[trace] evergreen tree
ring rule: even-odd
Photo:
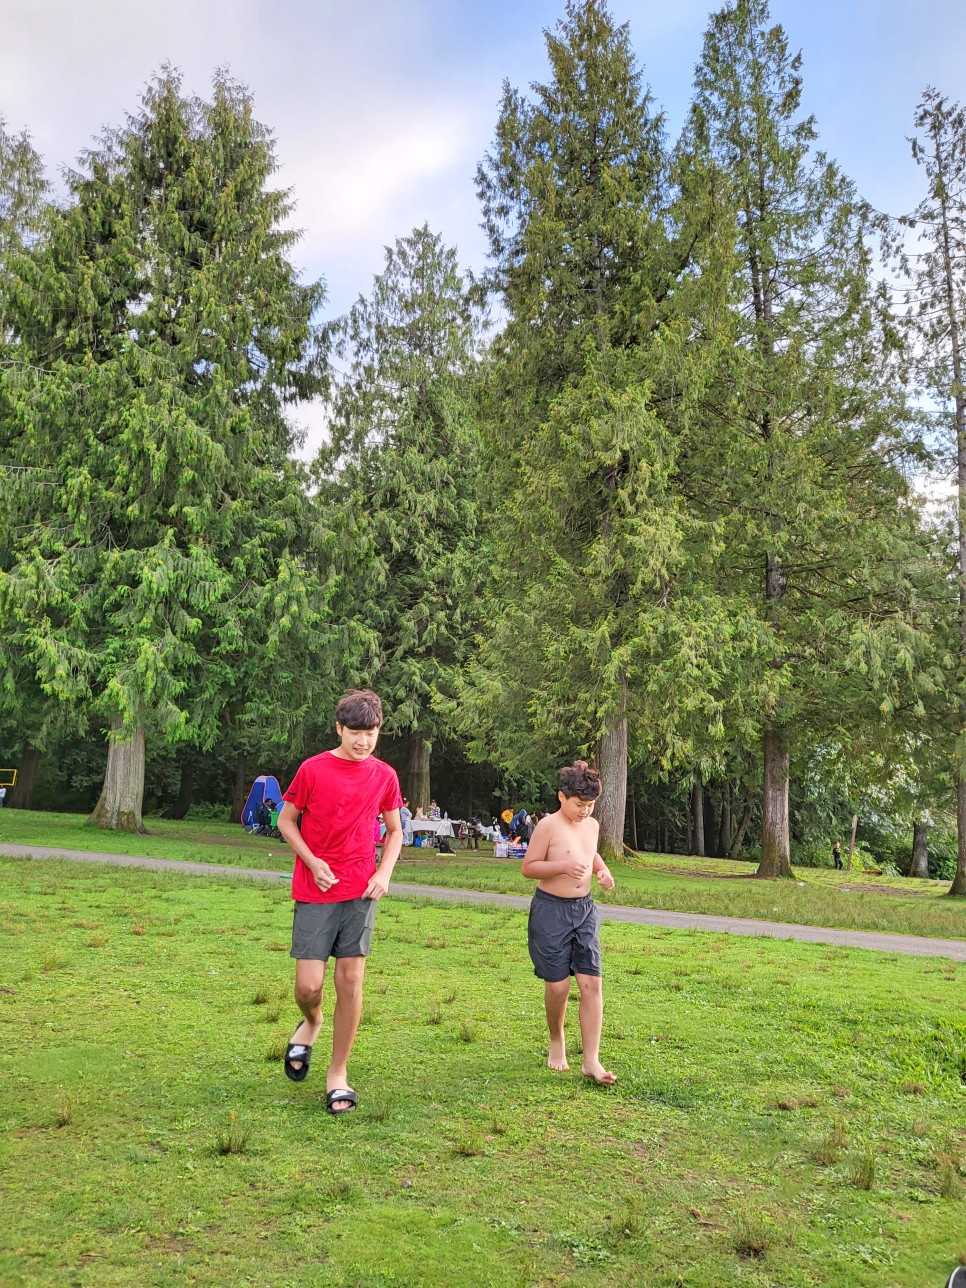
[[[21,443],[14,412],[4,391],[3,376],[16,370],[21,359],[8,308],[13,261],[29,247],[36,245],[42,235],[49,191],[41,161],[26,132],[11,135],[0,118],[0,477],[8,489],[17,490],[23,485],[26,464],[20,453]],[[28,660],[0,628],[4,647],[0,651],[0,727],[11,729],[13,745],[20,747],[17,783],[7,794],[6,806],[28,806],[41,754],[60,714],[41,692]],[[14,507],[0,509],[0,568],[8,567],[12,558]]]
[[[956,707],[955,783],[957,807],[958,861],[950,895],[966,898],[966,110],[928,87],[916,112],[915,125],[920,135],[913,140],[913,156],[925,170],[929,193],[914,213],[914,223],[920,227],[926,251],[916,259],[914,320],[924,356],[928,390],[941,409],[941,426],[952,443],[957,487],[956,534],[958,597],[957,666],[951,677]]]
[[[757,645],[737,683],[745,703],[757,706],[763,769],[761,877],[791,874],[788,800],[790,757],[836,731],[846,741],[874,691],[886,715],[899,699],[892,690],[914,671],[915,634],[905,613],[904,563],[917,548],[913,509],[901,468],[914,450],[892,356],[899,346],[883,294],[874,283],[871,216],[849,180],[815,146],[813,118],[801,116],[801,64],[779,26],[771,26],[766,0],[737,0],[714,15],[705,39],[686,144],[705,168],[714,168],[732,213],[730,237],[722,239],[710,274],[730,277],[731,308],[718,321],[718,375],[685,447],[690,505],[715,522],[720,552],[714,573]]]
[[[147,89],[141,109],[123,128],[106,133],[69,180],[70,203],[54,215],[42,246],[13,262],[9,309],[22,359],[3,381],[14,412],[27,480],[18,492],[4,480],[5,501],[17,510],[12,559],[0,575],[0,604],[9,637],[29,660],[45,693],[91,715],[108,734],[108,771],[94,818],[108,828],[140,829],[146,735],[208,747],[219,734],[223,709],[239,683],[251,684],[297,635],[304,637],[323,620],[324,603],[304,551],[310,521],[300,476],[289,456],[291,437],[284,405],[317,389],[319,349],[311,318],[322,297],[322,285],[300,283],[288,255],[298,235],[283,226],[292,204],[288,194],[269,187],[275,164],[273,136],[253,118],[249,92],[218,73],[210,101],[184,98],[177,73],[167,70]],[[279,692],[279,707],[299,706],[299,697]]]
[[[345,678],[375,682],[387,708],[386,734],[406,735],[409,750],[404,792],[413,804],[429,804],[431,750],[447,724],[433,702],[450,694],[477,627],[484,553],[476,519],[480,486],[478,437],[472,409],[471,389],[481,320],[458,268],[456,253],[425,225],[387,249],[384,270],[335,330],[338,352],[349,359],[345,377],[335,385],[331,406],[331,438],[317,461],[323,504],[336,537],[335,568],[342,587],[337,603],[339,620],[371,631],[369,668]],[[363,640],[359,637],[346,652],[355,654]]]
[[[626,26],[616,26],[601,0],[570,0],[564,21],[545,35],[552,76],[534,87],[531,100],[506,85],[493,148],[478,169],[478,185],[492,257],[490,284],[500,297],[508,322],[493,347],[487,390],[500,611],[464,688],[465,724],[480,755],[491,754],[510,772],[587,747],[594,752],[605,786],[600,808],[602,852],[609,856],[622,852],[627,778],[629,717],[646,708],[646,662],[653,656],[681,539],[669,481],[673,472],[673,441],[655,407],[654,386],[682,384],[683,327],[675,330],[668,301],[683,261],[667,226],[662,126],[634,59]]]

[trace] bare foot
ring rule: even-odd
[[[569,1066],[566,1055],[565,1046],[565,1041],[562,1039],[551,1039],[549,1047],[549,1051],[547,1063],[548,1068],[554,1071],[569,1071]]]
[[[584,1077],[591,1078],[599,1085],[611,1085],[617,1082],[616,1074],[606,1069],[598,1060],[596,1062],[584,1064],[581,1071]]]
[[[290,1045],[299,1044],[307,1046],[313,1045],[319,1034],[322,1024],[321,1016],[317,1024],[313,1024],[309,1021],[303,1019],[290,1040]],[[297,1070],[302,1068],[302,1061],[294,1059],[288,1062],[293,1069]]]

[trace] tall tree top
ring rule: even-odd
[[[534,83],[530,100],[505,83],[495,142],[477,170],[477,183],[492,260],[491,286],[500,292],[512,316],[567,350],[589,329],[599,343],[636,324],[634,306],[616,307],[648,260],[660,201],[663,148],[662,116],[652,113],[652,100],[633,55],[627,25],[616,26],[602,0],[569,0],[565,18],[545,34],[552,77],[544,84]]]

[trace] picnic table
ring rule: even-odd
[[[426,832],[445,837],[455,837],[452,821],[447,819],[428,819],[422,820],[413,818],[410,825],[412,832]]]

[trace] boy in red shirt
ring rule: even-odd
[[[365,959],[369,953],[378,900],[384,895],[402,847],[401,796],[397,775],[389,765],[373,756],[383,718],[380,698],[369,689],[346,692],[336,708],[336,729],[341,745],[303,762],[286,792],[277,826],[296,856],[292,892],[295,903],[291,956],[296,959],[295,999],[304,1017],[294,1033],[284,1060],[287,1077],[300,1083],[308,1074],[312,1048],[322,1024],[321,1006],[326,962],[333,955],[336,999],[332,1022],[332,1059],[326,1074],[326,1107],[332,1114],[354,1110],[358,1096],[348,1083],[347,1066],[361,1016]],[[382,812],[386,832],[383,856],[377,871],[373,843],[375,819]]]

